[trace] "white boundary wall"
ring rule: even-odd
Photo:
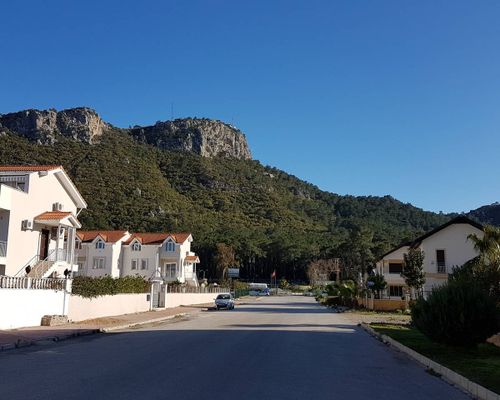
[[[44,290],[22,289],[0,289],[0,329],[12,329],[30,326],[40,326],[43,315],[63,315],[66,308],[64,303],[71,297],[62,290]]]
[[[76,295],[71,295],[69,301],[68,317],[70,321],[81,321],[89,319],[142,312],[150,310],[150,303],[147,292],[142,294],[124,294],[108,295],[90,299],[81,297]]]
[[[219,293],[165,293],[165,304],[166,308],[171,308],[183,305],[185,306],[197,304],[212,303]]]

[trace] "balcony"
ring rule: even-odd
[[[440,274],[445,274],[447,273],[447,269],[445,264],[439,264],[438,262],[437,269],[437,273]]]
[[[7,242],[5,241],[0,241],[0,257],[6,257],[7,247]]]
[[[28,181],[29,179],[27,175],[19,176],[21,175],[15,175],[9,176],[4,175],[0,176],[0,184],[2,184],[21,191],[26,192],[27,186]]]

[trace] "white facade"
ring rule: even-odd
[[[138,275],[148,279],[159,275],[166,282],[178,281],[193,286],[198,286],[196,271],[196,265],[199,261],[198,257],[191,251],[192,235],[188,233],[131,233],[120,231],[80,231],[78,234],[81,248],[77,250],[77,259],[80,265],[80,274],[88,276],[102,276],[109,275],[114,277]]]
[[[77,229],[80,225],[77,219],[78,213],[86,207],[86,203],[61,166],[0,166],[0,275],[18,276],[25,275],[27,266],[31,277],[62,275],[64,269],[75,270],[73,245]]]
[[[424,252],[424,260],[423,267],[427,281],[424,286],[424,292],[430,292],[432,288],[446,282],[454,267],[460,266],[479,255],[468,237],[471,233],[482,237],[483,233],[481,225],[462,217],[457,218],[414,241],[399,247],[384,255],[376,264],[378,273],[383,274],[388,285],[386,296],[393,298],[401,298],[406,292],[405,283],[400,274],[403,267],[404,255],[411,247],[419,249]]]
[[[122,243],[130,238],[130,233],[126,231],[78,231],[77,238],[76,261],[79,267],[79,275],[94,277],[109,275],[115,278],[120,277],[120,260]]]

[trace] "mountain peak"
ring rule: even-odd
[[[95,110],[85,107],[79,107],[57,111],[53,109],[44,110],[30,109],[17,112],[0,115],[0,128],[6,128],[12,132],[24,137],[31,141],[41,144],[52,144],[58,141],[58,135],[82,142],[93,143],[102,135],[104,130],[108,125],[100,117]]]
[[[139,127],[134,127],[128,131],[138,141],[152,145],[162,149],[191,152],[207,157],[219,156],[242,159],[251,159],[252,157],[245,135],[238,129],[233,126],[221,121],[202,118],[183,118],[170,121],[158,121],[153,126]]]

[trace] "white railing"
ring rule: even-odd
[[[446,272],[446,265],[438,265],[437,268],[437,273],[441,274],[445,274]]]
[[[42,260],[38,254],[32,257],[14,276],[18,277],[26,273],[26,266],[32,268],[40,262],[53,262],[60,261],[71,262],[67,260],[71,257],[67,253],[67,249],[52,249],[46,258]]]
[[[40,256],[38,254],[34,256],[14,275],[14,277],[18,277],[22,275],[22,274],[26,274],[26,267],[29,266],[31,267],[36,264],[39,260]]]
[[[50,278],[38,278],[18,277],[0,276],[0,289],[22,289],[45,290],[63,290],[65,287],[66,279]]]
[[[7,248],[7,242],[3,241],[0,241],[0,257],[4,257],[6,256]]]
[[[195,294],[204,293],[229,293],[229,289],[220,287],[194,287],[178,285],[167,285],[167,293],[197,293]]]
[[[51,250],[48,256],[44,261],[50,261],[54,262],[59,261],[69,262],[68,260],[70,256],[67,250],[68,249],[53,249],[55,250]]]

